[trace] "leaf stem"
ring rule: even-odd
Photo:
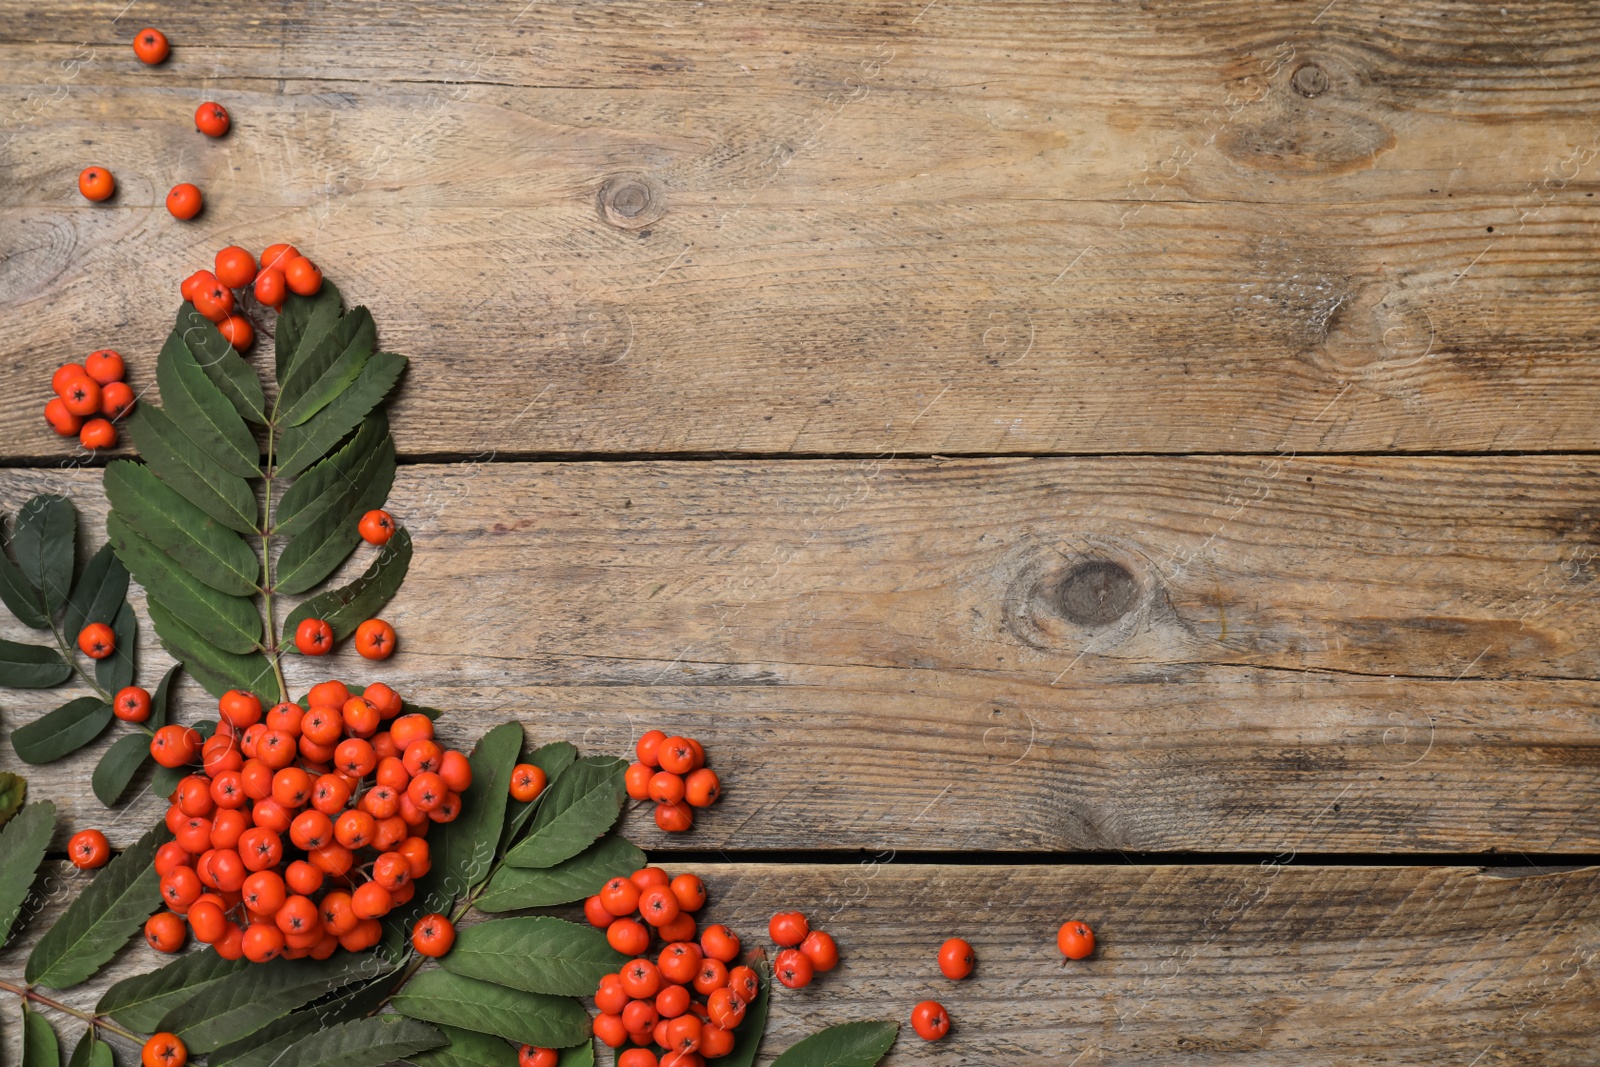
[[[281,652],[273,604],[274,579],[270,550],[270,532],[272,528],[272,497],[275,472],[275,426],[276,404],[273,414],[267,423],[266,459],[263,476],[264,486],[261,534],[261,554],[263,570],[263,609],[265,617],[266,646],[265,651],[274,671],[281,700],[289,700],[289,692],[281,665]]]
[[[74,1017],[87,1023],[91,1026],[117,1034],[133,1042],[143,1044],[145,1037],[91,1012],[86,1012],[39,993],[25,986],[20,986],[4,980],[0,980],[0,989],[11,993],[25,1000],[31,1001]]]

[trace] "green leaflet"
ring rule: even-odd
[[[595,1067],[595,1058],[593,1042],[586,1042],[579,1045],[572,1046],[559,1050],[558,1067]]]
[[[150,742],[148,737],[141,731],[125,734],[118,738],[102,755],[92,775],[91,784],[96,797],[108,808],[118,803],[134,776],[149,756]]]
[[[116,511],[107,516],[107,533],[119,556],[149,595],[179,614],[188,626],[222,651],[243,655],[255,650],[261,642],[261,618],[256,607],[249,599],[227,595],[197,580],[177,561],[140,535]]]
[[[92,1028],[88,1028],[80,1039],[69,1062],[69,1067],[115,1067],[112,1051],[109,1045],[99,1040]]]
[[[173,334],[185,344],[200,367],[241,416],[257,424],[267,422],[262,387],[254,370],[229,344],[214,324],[195,311],[192,305],[186,302],[180,308]]]
[[[894,1042],[898,1029],[897,1022],[884,1020],[851,1022],[830,1027],[799,1041],[775,1060],[772,1067],[874,1067]]]
[[[408,1059],[415,1053],[445,1044],[445,1036],[435,1027],[398,1015],[390,1014],[344,1022],[310,1034],[287,1050],[283,1062],[298,1067],[381,1067],[395,1060]]]
[[[27,1007],[26,1002],[23,1007],[22,1067],[60,1067],[61,1062],[58,1042],[55,1033],[43,1016]]]
[[[603,931],[550,916],[527,916],[488,921],[460,929],[453,949],[439,960],[449,972],[531,992],[580,997],[592,995],[602,976],[619,971],[630,959],[610,947]]]
[[[116,558],[110,544],[104,544],[90,559],[74,586],[63,617],[62,630],[69,637],[74,637],[90,622],[112,623],[126,596],[129,579],[128,572]]]
[[[25,779],[13,773],[0,771],[0,827],[5,826],[21,808],[25,799],[27,785]]]
[[[129,1028],[149,1033],[155,1031],[161,1019],[174,1007],[191,999],[219,981],[250,966],[247,960],[226,961],[205,946],[197,947],[157,970],[129,977],[114,984],[102,995],[96,1007],[96,1013],[109,1016]]]
[[[303,593],[329,576],[361,541],[357,529],[361,514],[384,504],[396,473],[394,445],[381,412],[368,417],[350,445],[302,475],[283,497],[284,512],[276,532],[295,531],[277,563],[277,586],[284,593]]]
[[[508,804],[506,826],[501,842],[501,851],[505,852],[518,837],[545,797],[549,795],[549,788],[565,770],[575,762],[578,752],[576,747],[565,741],[549,742],[533,752],[526,761],[544,770],[546,774],[546,789],[529,802],[513,801]]]
[[[543,868],[552,866],[580,853],[609,830],[619,816],[625,794],[623,779],[627,762],[613,757],[589,757],[578,761],[557,779],[539,808],[527,836],[506,855],[505,862],[513,866]]]
[[[191,442],[221,469],[242,478],[252,479],[260,476],[260,454],[254,438],[240,413],[201,367],[178,331],[173,330],[158,356],[157,377],[165,412]]]
[[[112,720],[112,708],[95,695],[72,700],[34,721],[16,729],[12,735],[12,745],[19,758],[31,764],[47,763],[65,756],[95,739]]]
[[[400,1013],[427,1022],[444,1023],[498,1036],[512,1042],[559,1049],[589,1040],[591,1029],[590,1017],[577,999],[521,991],[439,970],[419,972],[391,1002]]]
[[[157,848],[172,836],[164,825],[158,825],[104,866],[32,950],[25,968],[26,981],[58,989],[71,988],[95,974],[134,934],[159,903],[159,879],[152,865]]]
[[[250,596],[259,591],[260,559],[240,535],[216,521],[155,476],[147,465],[120,460],[107,465],[104,477],[104,490],[116,514],[144,538],[178,561],[196,578],[220,592],[235,596]]]
[[[253,965],[210,986],[202,997],[196,997],[174,1007],[158,1023],[159,1030],[176,1032],[185,1042],[192,1053],[209,1051],[250,1036],[288,1012],[330,992],[387,970],[386,962],[369,953],[359,954],[343,953],[324,961],[278,959],[266,964]]]
[[[19,570],[28,583],[39,592],[46,611],[52,614],[67,602],[72,585],[77,517],[72,504],[60,495],[38,495],[26,502],[19,512],[12,544]]]
[[[411,1057],[410,1061],[418,1067],[517,1067],[518,1059],[516,1052],[508,1043],[500,1038],[452,1026],[440,1024],[438,1028],[448,1041],[447,1045]]]
[[[277,476],[293,477],[316,462],[358,425],[395,385],[407,365],[405,357],[394,353],[378,351],[366,362],[355,382],[304,423],[283,429],[275,459]]]
[[[19,688],[45,688],[59,684],[71,676],[72,667],[54,647],[18,643],[0,639],[0,685]]]
[[[283,425],[294,426],[306,422],[355,381],[376,347],[376,332],[371,315],[365,307],[356,307],[343,316],[325,340],[314,346],[283,387],[278,404],[278,419]]]
[[[336,640],[344,640],[353,634],[362,621],[375,617],[394,595],[406,575],[412,555],[412,542],[408,531],[397,529],[367,571],[346,586],[324,592],[304,601],[293,610],[283,624],[283,634],[291,639],[300,621],[307,618],[319,618],[331,625]]]
[[[137,632],[137,620],[131,604],[125,600],[111,622],[115,638],[115,650],[111,655],[95,662],[96,683],[104,690],[114,694],[132,684],[135,676]]]
[[[282,697],[271,663],[259,652],[241,655],[226,652],[214,647],[153,596],[147,597],[147,613],[163,646],[212,695],[219,697],[229,689],[238,688],[255,692],[265,701],[276,704]]]
[[[592,894],[611,877],[627,874],[646,866],[646,854],[620,835],[609,835],[578,855],[548,868],[536,869],[501,866],[474,904],[478,910],[491,913],[550,906],[581,900]]]
[[[127,428],[142,457],[160,479],[206,514],[230,529],[245,534],[257,532],[256,499],[248,481],[223,469],[184,434],[160,408],[149,404],[140,404],[126,420]]]
[[[55,826],[55,807],[50,801],[42,801],[23,807],[0,831],[0,948],[5,945],[45,854]]]
[[[240,1041],[220,1047],[207,1056],[209,1067],[288,1067],[289,1062],[284,1053],[307,1036],[332,1025],[369,1015],[381,1007],[392,985],[381,977],[277,1019]]]
[[[758,992],[754,1001],[748,1007],[744,1021],[735,1031],[735,1045],[719,1067],[752,1067],[761,1045],[770,1004],[771,978],[770,968],[759,964],[756,968],[759,982]]]
[[[18,620],[31,628],[43,630],[50,628],[50,616],[45,612],[38,592],[25,577],[7,550],[4,544],[0,544],[0,599]]]
[[[332,330],[340,314],[342,299],[339,290],[325,278],[321,290],[308,298],[293,293],[287,296],[276,322],[275,345],[275,378],[281,384],[287,381],[298,361],[307,354],[316,340]]]

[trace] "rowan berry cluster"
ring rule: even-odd
[[[811,983],[815,974],[830,971],[837,965],[839,958],[838,948],[833,938],[823,931],[811,929],[805,915],[797,911],[775,913],[769,921],[769,935],[780,950],[774,959],[774,975],[785,986],[792,989],[804,988]]]
[[[132,409],[136,398],[131,388],[124,382],[125,366],[123,359],[116,351],[107,349],[92,352],[83,363],[65,363],[54,372],[51,382],[55,397],[44,406],[44,417],[56,433],[64,437],[77,435],[82,446],[90,450],[109,448],[116,444],[118,436],[114,421],[120,419]]]
[[[151,755],[169,769],[200,759],[204,771],[181,779],[165,818],[176,839],[161,846],[154,861],[167,908],[145,924],[146,941],[161,952],[179,951],[188,930],[226,959],[326,958],[337,950],[362,951],[379,942],[383,915],[412,899],[414,884],[431,866],[426,834],[432,823],[454,821],[473,776],[467,757],[434,742],[432,721],[420,714],[404,714],[400,696],[381,682],[353,695],[341,681],[327,681],[311,688],[304,705],[286,702],[265,710],[256,695],[232,689],[221,697],[216,735],[202,742],[197,730],[171,724],[154,732]],[[444,934],[436,930],[422,941],[437,947]]]
[[[315,264],[291,245],[275,244],[265,249],[259,261],[249,252],[240,246],[229,246],[216,253],[213,270],[200,269],[181,282],[180,293],[199,314],[216,324],[219,331],[232,347],[242,352],[255,342],[255,329],[236,297],[251,285],[257,302],[277,312],[290,292],[303,296],[315,295],[322,287],[322,274]]]
[[[703,1067],[705,1060],[727,1056],[734,1048],[734,1033],[759,990],[759,979],[752,967],[735,965],[741,950],[740,938],[718,923],[698,932],[694,915],[706,902],[706,887],[696,875],[685,873],[674,878],[659,867],[649,867],[610,879],[585,902],[584,913],[592,925],[606,930],[608,943],[619,952],[634,958],[619,971],[602,977],[594,998],[599,1014],[593,1022],[593,1034],[609,1047],[635,1046],[619,1054],[616,1067]],[[653,959],[649,956],[654,941],[661,947]]]
[[[717,774],[706,766],[704,747],[697,740],[680,736],[667,736],[662,730],[650,730],[641,736],[636,745],[637,761],[631,764],[624,775],[627,794],[634,800],[650,800],[656,802],[655,821],[659,828],[668,832],[686,832],[693,826],[693,809],[709,807],[721,796],[721,786]]]

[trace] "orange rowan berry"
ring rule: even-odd
[[[703,995],[709,995],[716,990],[727,987],[729,976],[728,968],[723,961],[709,957],[703,957],[693,981],[694,990]]]
[[[518,1051],[518,1067],[557,1067],[559,1056],[555,1049],[540,1047],[523,1044]],[[619,1063],[619,1067],[625,1067]]]
[[[191,302],[198,313],[203,317],[214,323],[220,323],[233,313],[235,302],[232,291],[207,271],[208,278],[192,290]]]
[[[697,935],[697,926],[691,914],[680,912],[679,916],[673,920],[657,928],[657,932],[664,942],[685,942],[695,940]]]
[[[172,216],[181,220],[190,220],[199,214],[203,206],[203,199],[200,190],[191,183],[180,183],[172,188],[166,196],[166,208]]]
[[[729,964],[737,958],[741,949],[741,940],[722,924],[713,924],[702,932],[700,940],[701,946],[706,956]]]
[[[674,942],[666,945],[658,955],[657,966],[664,978],[669,982],[684,985],[693,982],[698,972],[703,955],[700,947],[692,942]]]
[[[830,971],[837,965],[839,958],[837,946],[832,937],[823,931],[812,930],[800,944],[799,950],[812,964],[815,971],[820,973]]]
[[[185,1067],[188,1061],[187,1050],[183,1041],[171,1032],[159,1032],[148,1039],[141,1048],[141,1067]]]
[[[138,686],[128,686],[118,691],[113,701],[113,712],[116,718],[124,721],[140,723],[149,719],[151,711],[151,697],[149,692]]]
[[[654,817],[659,828],[666,832],[686,832],[692,828],[693,818],[692,809],[683,803],[658,803],[655,808]]]
[[[670,888],[682,911],[691,912],[697,911],[704,905],[706,898],[706,890],[703,881],[696,875],[689,873],[683,873],[674,878],[670,884]]]
[[[91,202],[100,202],[109,198],[114,194],[116,186],[115,179],[108,169],[98,166],[90,166],[81,171],[78,180],[78,187],[81,195]]]
[[[389,731],[396,748],[403,752],[416,740],[434,738],[433,722],[425,715],[414,713],[397,717],[392,724]]]
[[[45,404],[44,415],[45,419],[60,436],[69,437],[79,433],[83,424],[83,418],[73,414],[67,409],[64,399],[56,397]]]
[[[262,963],[267,962],[283,954],[285,947],[285,936],[275,924],[266,922],[255,922],[243,931],[242,946],[243,955],[253,962]]]
[[[166,953],[175,953],[181,948],[186,938],[186,930],[183,920],[176,914],[170,911],[163,911],[151,916],[146,922],[144,929],[144,935],[147,942],[153,949]]]
[[[685,781],[680,775],[665,771],[658,771],[651,777],[649,785],[649,798],[661,804],[677,804],[685,799]]]
[[[752,968],[745,966],[737,966],[728,971],[728,988],[742,1003],[749,1004],[755,999],[759,990],[759,979],[756,973]]]
[[[784,948],[798,946],[811,930],[804,914],[797,911],[775,913],[769,922],[769,935],[774,943]]]
[[[975,954],[970,944],[961,938],[950,938],[942,944],[937,955],[938,965],[942,974],[952,980],[964,979],[971,974],[975,964]]]
[[[93,416],[98,413],[102,397],[101,386],[85,373],[69,380],[60,396],[66,408],[71,414],[83,417]]]
[[[287,896],[283,903],[274,913],[274,923],[287,935],[292,936],[306,934],[315,930],[320,940],[320,915],[315,904],[306,896],[297,894]]]
[[[599,929],[607,929],[616,919],[602,903],[598,894],[585,898],[583,909],[586,920],[593,926]]]
[[[118,439],[117,430],[107,418],[97,417],[87,420],[79,431],[79,440],[82,447],[91,451],[98,451],[114,447]]]
[[[596,1016],[592,1024],[592,1030],[595,1037],[608,1047],[617,1048],[624,1044],[628,1039],[628,1035],[620,1015],[602,1014]]]
[[[279,268],[262,268],[255,278],[254,293],[257,301],[264,305],[276,308],[280,308],[287,294],[287,287],[283,273]]]
[[[661,742],[657,753],[660,769],[676,774],[686,774],[693,770],[694,751],[686,738],[679,736],[672,736]]]
[[[685,790],[684,797],[688,804],[694,807],[709,807],[721,796],[720,779],[712,769],[702,767],[691,772],[685,780]]]
[[[546,773],[536,765],[523,763],[513,768],[510,785],[510,796],[521,802],[533,801],[543,790],[547,783]]]
[[[325,873],[305,860],[295,860],[286,866],[283,877],[289,890],[304,897],[309,897],[321,889],[325,880]],[[312,812],[307,814],[321,814]]]
[[[708,996],[706,1006],[710,1019],[718,1026],[729,1029],[735,1028],[743,1021],[745,1010],[744,1004],[731,989],[722,988],[712,991]]]
[[[640,894],[638,887],[628,878],[618,876],[610,879],[603,885],[598,895],[600,903],[608,913],[616,917],[629,916],[637,910]]]
[[[197,108],[194,119],[197,130],[209,137],[220,138],[228,132],[230,125],[230,118],[226,109],[221,105],[214,102],[204,102]],[[237,284],[247,284],[250,279]]]
[[[636,920],[629,918],[618,918],[606,928],[607,939],[612,948],[625,955],[636,956],[648,948],[650,937],[648,928]]]
[[[132,409],[136,401],[136,396],[131,388],[125,382],[113,381],[102,386],[100,414],[114,420],[123,417]]]
[[[224,910],[219,904],[209,900],[202,899],[191,906],[186,916],[191,930],[196,940],[204,944],[213,944],[226,932],[227,922]]]
[[[304,296],[312,296],[320,290],[322,283],[322,274],[311,260],[303,256],[299,256],[285,262],[282,267],[287,285],[291,292]]]
[[[125,374],[125,363],[119,353],[114,350],[107,349],[94,351],[85,359],[84,368],[88,376],[103,387],[114,382],[120,382]]]
[[[453,925],[446,916],[436,913],[431,913],[420,918],[413,926],[412,939],[413,946],[420,955],[437,958],[449,952],[455,941],[455,931]]]
[[[471,766],[466,756],[456,750],[447,750],[442,754],[437,771],[451,792],[460,793],[465,792],[471,785],[473,778]]]
[[[110,859],[110,848],[109,843],[103,832],[97,829],[86,829],[74,834],[69,840],[68,849],[69,859],[75,867],[81,870],[97,869],[105,864]]]
[[[375,660],[386,659],[394,652],[396,641],[396,633],[391,625],[380,619],[370,619],[361,623],[357,628],[355,635],[355,643],[358,653],[365,658]]]
[[[192,728],[171,724],[159,728],[152,737],[151,754],[158,764],[168,768],[175,768],[190,763],[198,752],[201,744],[200,734]]]
[[[334,638],[332,627],[324,620],[312,618],[305,618],[297,625],[295,636],[295,646],[304,655],[324,655],[332,651]]]
[[[358,524],[358,531],[363,540],[372,545],[384,545],[392,538],[397,525],[389,513],[380,509],[373,509],[363,514]]]
[[[1063,924],[1058,930],[1057,939],[1058,948],[1067,959],[1083,959],[1093,953],[1095,946],[1095,938],[1092,929],[1087,925],[1078,921],[1070,921]]]
[[[935,1001],[928,1000],[918,1003],[913,1009],[911,1015],[911,1024],[914,1031],[925,1040],[932,1041],[941,1039],[948,1033],[950,1026],[950,1018],[943,1006]]]
[[[375,882],[369,881],[359,886],[352,895],[352,908],[357,917],[362,919],[379,918],[387,914],[393,906],[393,898],[391,892]]]
[[[670,887],[654,886],[640,894],[638,905],[642,918],[652,926],[659,927],[677,918],[682,909]]]
[[[636,755],[639,762],[650,768],[655,769],[659,767],[659,748],[662,742],[666,740],[664,732],[658,729],[653,729],[643,734],[636,743]]]
[[[234,350],[242,352],[250,347],[254,343],[255,335],[253,326],[245,316],[236,313],[228,316],[217,324],[217,329]]]
[[[136,34],[133,43],[133,49],[138,59],[147,65],[155,65],[164,61],[170,53],[170,45],[165,35],[159,30],[147,27]]]
[[[789,948],[778,953],[774,962],[774,975],[785,986],[792,989],[803,988],[810,984],[814,976],[814,967],[809,958],[797,949]]]
[[[650,784],[655,772],[652,768],[641,762],[632,762],[625,772],[624,782],[626,791],[631,799],[641,801],[650,799]]]

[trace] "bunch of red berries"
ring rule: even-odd
[[[636,800],[656,801],[655,820],[659,828],[668,832],[686,832],[693,826],[693,808],[705,808],[713,804],[721,795],[720,781],[716,773],[705,766],[706,760],[703,746],[697,740],[680,736],[668,736],[662,731],[653,729],[642,735],[636,745],[637,762],[631,764],[625,773],[625,785],[629,796]]]
[[[83,363],[71,363],[60,366],[53,374],[51,384],[56,396],[44,407],[44,417],[57,433],[65,437],[77,435],[83,448],[95,450],[113,447],[119,438],[113,422],[128,414],[135,402],[135,394],[123,380],[125,373],[125,362],[116,351],[107,349],[92,352]]]
[[[833,938],[823,931],[811,929],[805,915],[797,911],[775,913],[769,922],[769,936],[780,949],[774,960],[774,975],[785,986],[792,989],[805,988],[813,979],[815,974],[830,971],[837,965],[839,958],[838,948]]]
[[[431,866],[426,834],[432,822],[452,822],[461,812],[460,794],[472,784],[471,766],[464,754],[437,745],[427,716],[402,712],[401,697],[381,682],[355,696],[338,680],[312,687],[305,707],[285,702],[265,711],[256,695],[232,689],[221,697],[217,733],[202,744],[197,730],[172,724],[155,731],[150,752],[163,767],[179,768],[199,757],[204,771],[181,779],[165,818],[176,839],[161,846],[154,861],[168,910],[153,916],[145,926],[146,940],[157,950],[175,953],[185,941],[185,926],[226,959],[326,958],[339,948],[361,952],[381,940],[381,917],[412,898],[415,883]]]
[[[237,310],[236,292],[252,285],[256,302],[279,311],[289,291],[304,296],[314,295],[322,288],[322,274],[313,262],[289,244],[274,244],[264,251],[258,264],[254,256],[240,246],[229,246],[216,253],[213,270],[199,270],[190,275],[179,287],[183,299],[191,303],[199,314],[216,324],[219,331],[232,347],[242,352],[254,342],[255,331],[251,321]]]
[[[585,915],[594,926],[606,930],[608,943],[619,952],[635,957],[618,972],[602,977],[594,999],[600,1013],[593,1022],[594,1035],[613,1049],[632,1041],[634,1047],[618,1055],[616,1067],[703,1067],[704,1060],[724,1057],[734,1048],[734,1033],[759,990],[759,978],[750,966],[732,966],[742,950],[739,938],[719,923],[699,932],[693,915],[706,903],[706,888],[699,877],[685,873],[672,878],[662,868],[646,867],[627,877],[612,877],[585,904]],[[654,960],[649,957],[653,939],[662,945]]]

